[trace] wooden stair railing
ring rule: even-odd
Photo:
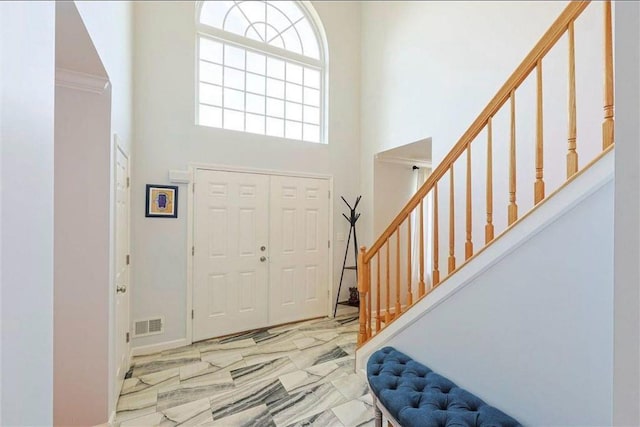
[[[474,244],[472,240],[472,207],[471,144],[483,129],[487,128],[486,203],[486,219],[484,244],[480,249],[492,243],[495,238],[493,218],[493,136],[492,119],[509,100],[510,121],[508,202],[507,206],[508,230],[518,221],[519,215],[516,197],[516,91],[532,72],[536,71],[536,107],[534,208],[545,199],[545,190],[543,156],[543,110],[542,73],[543,59],[564,34],[568,33],[568,132],[566,161],[567,181],[576,175],[579,170],[576,128],[576,96],[574,23],[591,1],[572,1],[564,10],[508,79],[421,187],[369,249],[361,248],[358,257],[361,272],[358,276],[358,288],[361,304],[359,323],[358,347],[381,331],[405,311],[442,283],[439,266],[439,249],[438,184],[447,174],[449,179],[449,242],[446,280],[462,266],[455,263],[455,234],[454,163],[466,152],[466,223],[464,253],[466,262],[474,256]],[[602,155],[614,145],[613,57],[611,1],[606,0],[602,3],[604,10],[604,118],[602,125]],[[432,198],[432,242],[433,266],[430,286],[426,287],[424,238],[425,200],[429,194]],[[412,270],[412,225],[415,230],[420,230],[419,275],[417,291],[414,296]],[[401,284],[401,226],[407,229],[406,283]],[[391,269],[395,265],[395,282],[391,282]],[[372,292],[375,292],[375,316],[372,304]],[[371,273],[374,261],[376,269],[374,282]],[[417,224],[411,224],[411,217],[415,211],[414,220]],[[402,300],[403,292],[406,303],[403,309]],[[395,245],[395,257],[390,257]],[[386,301],[383,309],[380,298]]]

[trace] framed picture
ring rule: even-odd
[[[152,217],[177,218],[178,198],[178,186],[169,186],[146,184],[146,210],[145,217]]]

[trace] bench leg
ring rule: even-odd
[[[374,423],[375,427],[382,427],[382,413],[380,409],[379,409],[377,405],[377,401],[376,397],[372,393],[373,397],[373,403],[374,409],[375,419]]]

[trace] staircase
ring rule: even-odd
[[[358,290],[361,302],[357,357],[358,366],[363,366],[369,354],[384,345],[395,342],[426,354],[426,349],[438,344],[447,331],[428,330],[430,321],[438,328],[447,328],[447,322],[425,314],[439,305],[453,312],[474,306],[447,300],[455,293],[499,262],[511,262],[522,267],[519,274],[533,276],[543,271],[541,279],[559,285],[552,279],[588,263],[598,264],[596,254],[609,263],[607,249],[571,253],[571,245],[577,245],[576,236],[592,230],[584,227],[598,215],[606,221],[613,202],[614,110],[613,93],[614,88],[611,2],[577,2],[570,2],[426,181],[370,248],[361,247],[359,254]],[[575,37],[574,24],[588,7],[603,7],[604,53],[603,57],[604,107],[601,151],[593,158],[579,157],[580,142],[577,136]],[[562,37],[568,42],[567,108],[568,112],[566,158],[557,160],[566,162],[566,179],[562,185],[549,194],[545,190],[542,62]],[[494,223],[493,120],[503,107],[507,110],[510,125],[508,151],[505,155],[508,159],[508,199],[496,201],[507,208],[507,226],[499,231]],[[528,76],[535,76],[535,134],[528,141],[516,142],[516,93]],[[507,304],[522,304],[524,311],[528,302],[509,297],[509,282],[518,282],[519,276],[494,274],[501,282],[476,281],[474,291],[480,306],[483,298],[499,299]],[[517,180],[516,146],[521,143],[535,143],[535,157],[529,166],[535,169],[535,182]],[[581,293],[588,293],[603,304],[608,304],[609,290],[593,291],[585,286],[595,279],[595,272],[574,275],[585,287],[569,285],[562,291],[574,293],[579,309],[575,313],[580,318]],[[542,285],[537,292],[527,294],[530,301],[536,300],[538,312],[549,309],[548,315],[570,323],[575,319],[562,315],[562,305],[556,305],[540,296],[556,291]],[[464,187],[464,259],[456,258],[457,209],[455,191]],[[482,177],[472,175],[472,149],[486,149],[486,166]],[[533,185],[533,206],[525,212],[518,207],[517,188]],[[485,183],[486,204],[480,209],[473,206],[472,184],[480,179]],[[606,223],[605,229],[586,236],[583,245],[597,245],[600,239],[612,239],[612,224]],[[529,250],[525,243],[536,237],[544,252],[535,258],[519,259],[523,251]],[[494,314],[470,309],[460,321],[482,323]],[[514,410],[513,415],[527,423],[560,421],[559,415],[546,419]],[[473,223],[482,215],[484,226],[483,241],[473,241]],[[403,351],[457,381],[456,375],[434,366],[424,355]],[[501,363],[513,363],[496,354],[492,368],[499,374]],[[604,394],[584,401],[589,406],[607,398]],[[497,406],[505,407],[500,401],[493,402],[473,387],[466,387]],[[419,235],[418,250],[414,249],[412,229]],[[562,256],[554,258],[546,256],[562,248]],[[455,185],[461,170],[464,174],[462,186]],[[424,235],[428,225],[432,230],[428,242]],[[606,318],[607,314],[594,309],[594,315]],[[457,354],[468,351],[461,343]],[[433,357],[444,362],[446,356],[441,354]],[[484,360],[484,355],[476,355],[471,360]],[[525,358],[536,350],[523,350]],[[504,318],[505,329],[509,329],[509,318]],[[591,299],[583,306],[592,310]],[[441,240],[439,235],[447,235],[447,243]],[[598,330],[599,337],[609,332]],[[433,254],[428,261],[424,253]],[[508,395],[503,393],[500,397],[509,400]],[[449,316],[450,321],[455,322],[456,316]],[[416,343],[422,335],[424,342]]]

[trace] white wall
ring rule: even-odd
[[[615,313],[614,322],[615,329],[614,342],[614,425],[621,426],[640,425],[640,287],[640,224],[638,220],[640,216],[640,151],[638,142],[640,138],[640,61],[640,5],[636,2],[618,2],[615,20],[615,56],[616,86],[615,90],[616,140],[615,235],[615,279],[614,302]]]
[[[186,338],[186,291],[187,263],[186,186],[182,185],[179,194],[179,219],[149,219],[144,217],[144,184],[167,184],[169,169],[185,169],[192,162],[330,174],[334,176],[334,232],[348,232],[348,223],[340,216],[344,210],[340,196],[353,200],[359,189],[359,97],[360,5],[355,2],[312,2],[322,20],[328,39],[329,71],[329,145],[296,142],[193,125],[195,121],[195,6],[193,2],[137,2],[135,6],[135,101],[136,143],[134,147],[132,188],[133,276],[133,320],[159,315],[165,317],[165,334],[134,339],[134,347]],[[335,242],[333,246],[334,267],[333,278],[337,288],[345,242]],[[349,295],[345,288],[343,299]]]
[[[1,199],[1,315],[1,379],[0,424],[10,426],[52,425],[53,357],[53,167],[54,133],[54,4],[50,2],[1,2],[0,10],[0,87]]]
[[[362,188],[365,213],[373,208],[373,153],[432,136],[434,168],[439,163],[564,8],[567,2],[394,2],[363,2],[362,12],[362,99],[361,134]],[[602,115],[601,6],[595,2],[583,14],[576,24],[576,63],[578,103],[578,150],[582,166],[599,152]],[[567,128],[567,41],[565,35],[544,61],[545,180],[548,194],[564,180]],[[533,206],[535,123],[535,72],[516,93],[517,171],[519,183],[517,197],[521,214]],[[497,234],[506,227],[508,196],[508,149],[509,137],[508,108],[503,108],[494,120],[494,222]],[[473,239],[478,249],[484,241],[486,138],[484,130],[473,145]],[[455,198],[457,213],[463,210],[465,198],[465,154],[455,166]],[[459,265],[464,257],[464,215],[456,215],[456,257]],[[448,194],[449,180],[445,177],[440,186],[440,218],[448,218]],[[363,220],[364,242],[368,245],[373,241],[371,215]],[[440,271],[446,271],[448,245],[440,244]],[[441,243],[448,242],[448,227],[445,221],[440,232]]]
[[[118,135],[120,142],[127,153],[131,155],[133,143],[132,99],[133,31],[133,6],[132,2],[92,1],[77,1],[75,4],[109,78],[111,86],[111,120],[109,146],[109,153],[113,153],[114,134]],[[115,286],[113,281],[114,263],[114,239],[113,211],[114,189],[112,184],[109,189],[109,211],[110,215],[109,230],[109,292],[104,298],[108,298],[109,325],[108,338],[108,352],[109,374],[108,378],[109,396],[108,408],[110,413],[115,410],[114,392],[115,382],[114,345],[113,340],[115,339],[113,330],[115,314],[114,307]],[[108,163],[109,171],[113,171],[113,157]]]
[[[108,420],[110,370],[109,329],[110,322],[109,241],[110,199],[98,196],[110,193],[110,92],[99,94],[57,86],[55,100],[55,222],[54,361],[54,421],[56,425],[98,425]]]
[[[401,332],[386,342],[416,359],[514,417],[526,426],[598,426],[611,425],[612,416],[613,336],[613,181],[610,177],[607,183],[502,259],[473,278],[445,302],[434,307]]]
[[[373,165],[374,169],[374,209],[373,213],[374,227],[374,231],[376,235],[382,233],[415,192],[418,172],[413,170],[411,165],[399,164],[376,160]]]

